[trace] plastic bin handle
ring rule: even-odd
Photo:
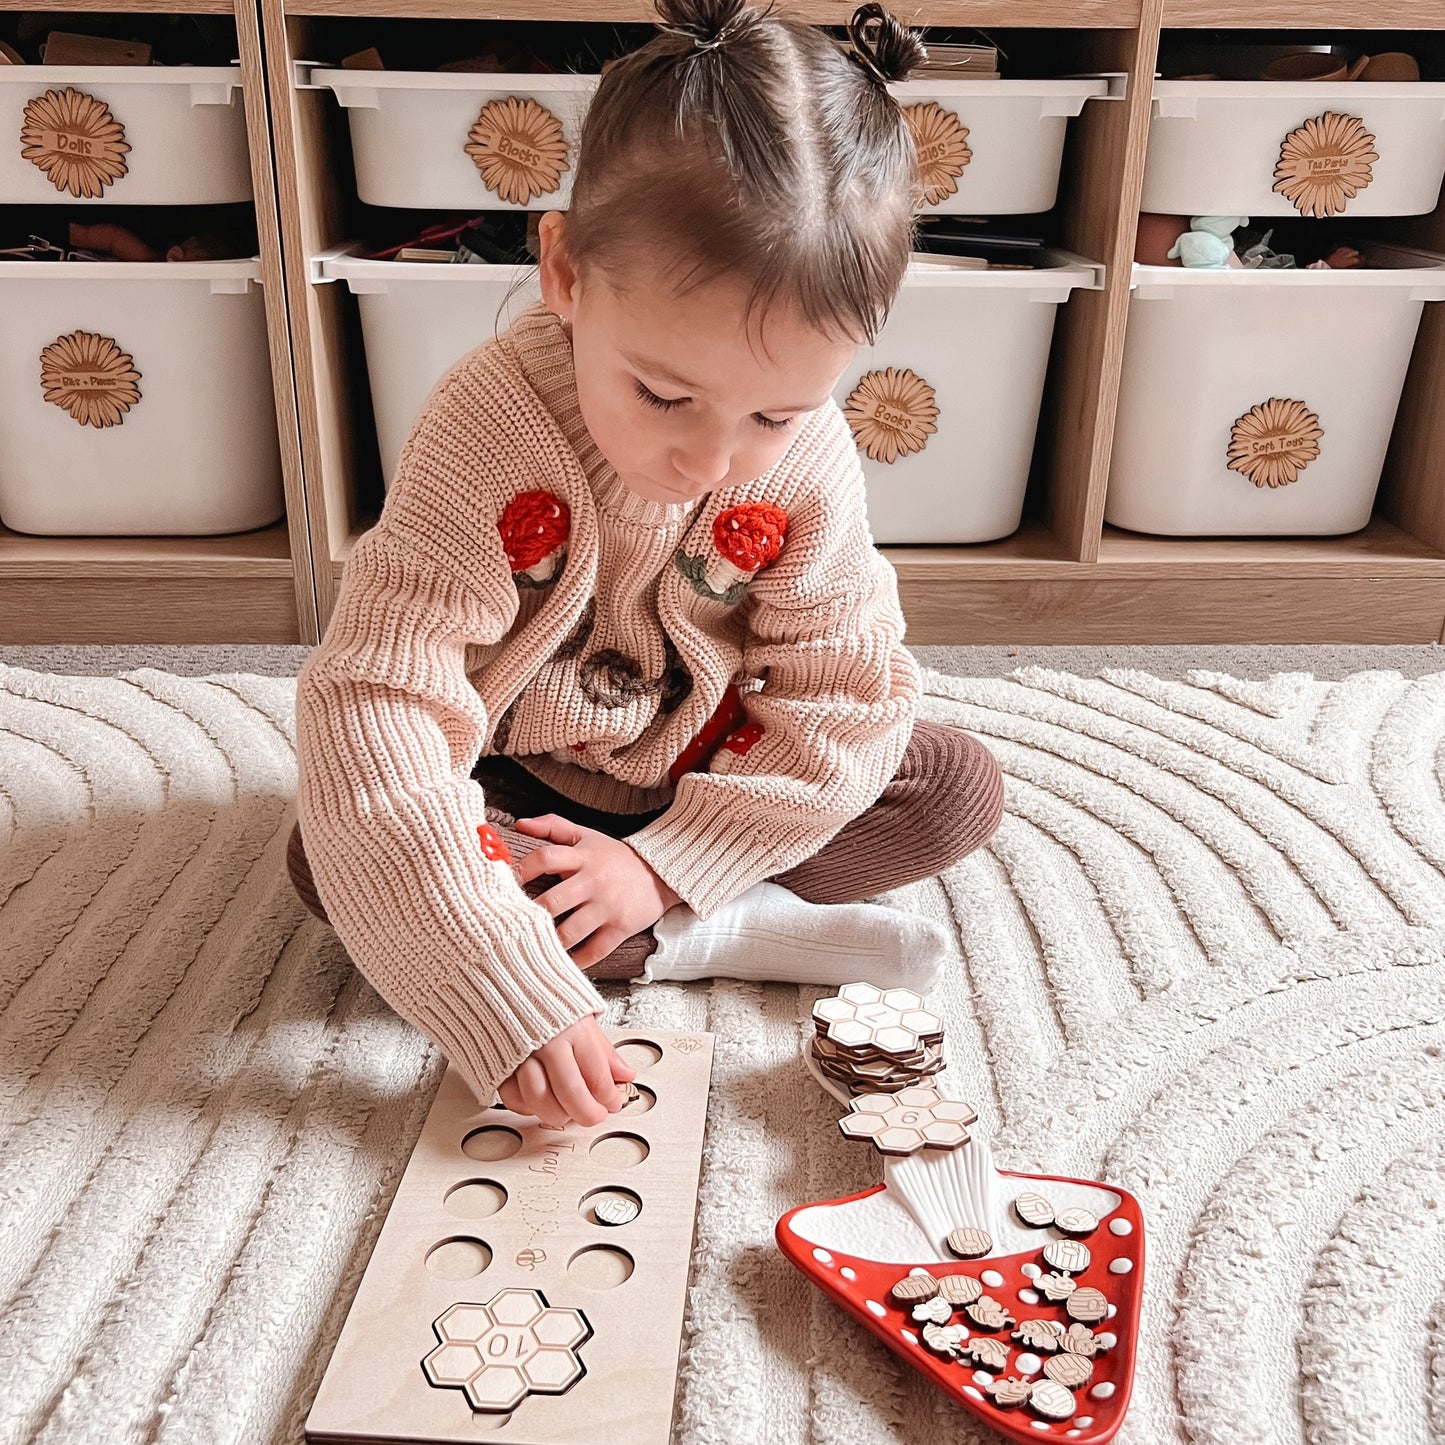
[[[213,277],[209,282],[209,292],[214,295],[241,295],[248,294],[253,284],[259,284],[259,279],[247,276]]]
[[[1197,115],[1198,96],[1192,95],[1169,95],[1161,96],[1156,94],[1152,99],[1152,113],[1155,117],[1195,119]]]
[[[189,85],[190,103],[193,107],[204,105],[229,106],[233,104],[235,92],[241,88],[241,81],[239,77],[227,81],[212,83],[194,83]]]

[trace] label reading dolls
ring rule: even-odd
[[[106,188],[125,175],[128,168],[125,158],[131,148],[125,141],[125,129],[103,102],[81,91],[68,87],[50,90],[30,101],[24,109],[21,134],[22,156],[42,171],[59,191],[77,198],[101,198]]]

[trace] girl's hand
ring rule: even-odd
[[[584,1126],[596,1125],[623,1107],[625,1097],[616,1085],[631,1081],[636,1072],[619,1055],[600,1028],[595,1015],[589,1015],[565,1029],[529,1057],[499,1088],[500,1101],[514,1113],[536,1116],[542,1124],[560,1128],[572,1121]]]
[[[515,828],[524,835],[549,840],[520,859],[515,872],[523,885],[544,874],[556,874],[563,880],[535,898],[558,921],[557,934],[580,968],[588,968],[609,955],[623,940],[651,926],[680,898],[627,843],[554,814],[516,820]]]

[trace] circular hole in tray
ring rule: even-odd
[[[484,1272],[492,1261],[492,1250],[482,1241],[476,1238],[456,1236],[440,1241],[428,1251],[425,1262],[428,1272],[439,1278],[454,1281],[470,1279]]]
[[[469,1158],[484,1162],[494,1162],[508,1158],[518,1152],[522,1143],[521,1135],[517,1131],[502,1125],[487,1125],[469,1132],[464,1138],[461,1145],[462,1152]]]
[[[572,1256],[567,1265],[568,1278],[589,1289],[600,1290],[615,1288],[629,1280],[634,1268],[634,1259],[624,1250],[609,1245],[596,1245],[584,1248]]]
[[[635,1206],[640,1215],[642,1204],[641,1198],[633,1191],[616,1186],[604,1186],[593,1190],[583,1196],[579,1206],[579,1212],[586,1221],[610,1229],[627,1227],[623,1225],[611,1225],[596,1216],[596,1207],[605,1201],[614,1200]]]
[[[638,1097],[628,1103],[618,1113],[622,1115],[633,1115],[647,1112],[656,1105],[656,1096],[653,1091],[641,1085],[633,1085],[638,1091]]]
[[[636,1070],[641,1071],[650,1068],[660,1061],[662,1054],[661,1048],[653,1042],[641,1039],[629,1039],[620,1042],[614,1046],[617,1052],[629,1066]]]
[[[633,1167],[641,1163],[647,1158],[650,1151],[648,1144],[639,1136],[627,1133],[610,1133],[597,1138],[592,1144],[589,1152],[592,1160],[603,1167],[621,1169]]]
[[[463,1218],[475,1219],[488,1217],[500,1211],[507,1202],[508,1196],[506,1189],[495,1181],[488,1179],[469,1179],[454,1185],[444,1197],[445,1206],[449,1212]]]

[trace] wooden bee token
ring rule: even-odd
[[[1068,1298],[1078,1288],[1077,1283],[1070,1275],[1061,1273],[1049,1273],[1038,1276],[1034,1282],[1034,1288],[1055,1304]]]
[[[964,1348],[978,1365],[993,1370],[1001,1369],[1008,1363],[1009,1349],[1005,1342],[987,1336],[970,1338]]]
[[[1061,1231],[1069,1235],[1086,1236],[1097,1230],[1099,1222],[1095,1215],[1083,1208],[1070,1208],[1057,1213],[1054,1218],[1054,1225]]]
[[[949,1324],[953,1309],[952,1305],[940,1295],[935,1296],[913,1307],[911,1312],[913,1320],[941,1325]]]
[[[1020,1405],[1030,1398],[1034,1382],[1020,1379],[1016,1377],[999,1378],[987,1388],[997,1406],[1006,1408]]]
[[[1018,1196],[1014,1201],[1014,1210],[1023,1223],[1038,1228],[1046,1227],[1054,1222],[1056,1216],[1052,1205],[1044,1196],[1031,1192]]]
[[[981,1229],[965,1227],[953,1230],[947,1237],[946,1244],[950,1251],[959,1258],[970,1259],[985,1256],[993,1249],[993,1240],[989,1233]]]
[[[1036,1381],[1032,1386],[1028,1402],[1031,1408],[1044,1418],[1052,1420],[1066,1420],[1074,1415],[1076,1406],[1073,1394],[1068,1388],[1051,1379]]]
[[[1029,1319],[1021,1322],[1013,1332],[1013,1338],[1025,1347],[1050,1353],[1059,1350],[1064,1332],[1064,1326],[1057,1321],[1041,1319]]]
[[[1001,1303],[990,1296],[985,1294],[965,1307],[965,1313],[978,1326],[991,1329],[1002,1329],[1012,1327],[1016,1322]]]
[[[956,1358],[967,1336],[967,1329],[960,1325],[941,1325],[930,1323],[924,1326],[922,1332],[923,1341],[930,1350],[947,1358]]]
[[[979,1298],[983,1292],[983,1285],[978,1278],[962,1273],[941,1275],[937,1281],[939,1295],[953,1306],[966,1306]]]
[[[1088,1268],[1091,1260],[1091,1254],[1087,1246],[1080,1241],[1073,1239],[1061,1239],[1052,1241],[1043,1248],[1044,1260],[1055,1270],[1079,1273]]]
[[[1101,1352],[1106,1346],[1085,1324],[1075,1323],[1070,1325],[1060,1341],[1061,1349],[1066,1352],[1090,1358]]]
[[[1077,1289],[1070,1295],[1065,1303],[1066,1311],[1072,1319],[1086,1323],[1099,1322],[1108,1316],[1108,1302],[1102,1292],[1092,1287],[1082,1287]]]
[[[1080,1354],[1062,1353],[1045,1361],[1043,1367],[1044,1375],[1070,1389],[1076,1389],[1087,1383],[1092,1377],[1094,1367],[1090,1361]]]
[[[898,1303],[910,1306],[930,1299],[938,1293],[938,1283],[931,1275],[925,1274],[907,1275],[893,1286],[891,1292],[893,1299]]]

